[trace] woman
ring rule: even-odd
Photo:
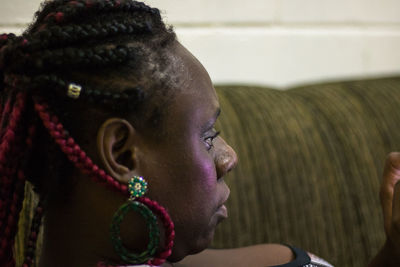
[[[237,163],[236,154],[218,134],[214,126],[220,111],[218,100],[208,74],[199,62],[178,42],[172,29],[165,26],[158,10],[132,0],[56,0],[46,2],[37,14],[34,22],[22,36],[4,35],[0,37],[0,57],[2,108],[0,136],[1,229],[0,266],[15,266],[13,248],[19,213],[23,201],[25,180],[31,181],[41,198],[34,217],[23,266],[33,266],[35,245],[42,215],[45,214],[44,227],[44,239],[39,266],[102,266],[113,265],[212,266],[329,266],[329,264],[309,257],[303,250],[281,245],[263,245],[241,249],[216,251],[206,249],[212,239],[216,225],[228,215],[224,203],[230,195],[223,178]],[[370,266],[395,266],[399,256],[399,207],[393,206],[395,214],[391,215],[393,199],[395,183],[399,175],[388,170],[385,174],[382,193],[388,242]],[[399,156],[393,153],[387,168],[400,169]]]

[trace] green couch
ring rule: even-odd
[[[389,152],[400,149],[400,76],[380,79],[328,83],[294,88],[284,91],[256,87],[234,86],[218,86],[218,90],[222,111],[218,127],[222,131],[222,135],[237,152],[239,159],[238,167],[225,178],[231,189],[231,196],[228,202],[229,218],[217,230],[213,246],[219,248],[246,246],[261,243],[283,243],[292,244],[321,256],[336,266],[364,267],[384,242],[384,233],[378,193],[384,160]]]

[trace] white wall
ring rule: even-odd
[[[190,49],[203,63],[216,83],[240,83],[263,84],[281,87],[322,80],[400,74],[400,0],[225,0],[147,0],[146,2],[161,9],[167,21],[174,25],[180,41]],[[40,0],[0,0],[0,31],[20,31],[32,18],[32,14],[39,4]]]

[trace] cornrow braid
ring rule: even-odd
[[[39,72],[52,69],[54,71],[55,69],[64,68],[67,66],[77,69],[89,68],[87,67],[97,68],[103,66],[110,66],[119,64],[131,60],[135,60],[138,53],[135,48],[124,46],[122,45],[114,48],[100,47],[82,49],[72,48],[58,49],[51,51],[47,50],[31,54],[22,54],[21,50],[9,56],[9,61],[12,62],[19,57],[19,62],[23,65],[10,63],[9,69],[16,73],[26,72],[26,68],[32,68],[32,72]]]
[[[88,39],[93,39],[110,37],[135,33],[136,34],[151,33],[151,28],[149,24],[144,22],[128,21],[119,22],[115,20],[103,24],[99,23],[82,25],[77,24],[69,25],[62,27],[58,25],[45,28],[33,34],[29,41],[29,45],[22,48],[26,51],[31,52],[41,49],[48,49],[53,47],[57,47],[58,44],[69,45],[81,42]]]
[[[43,21],[53,23],[60,24],[67,20],[72,20],[78,17],[83,13],[87,14],[87,12],[94,12],[97,14],[104,12],[116,11],[133,12],[143,12],[158,16],[160,19],[160,13],[158,9],[152,8],[148,6],[141,2],[121,0],[78,0],[74,1],[66,1],[66,3],[61,3],[63,4],[56,7],[57,11],[52,12],[46,15]]]
[[[32,91],[39,90],[43,91],[48,90],[50,94],[55,94],[62,98],[68,95],[68,89],[72,84],[81,87],[82,89],[78,99],[106,107],[108,109],[118,111],[135,111],[139,105],[146,97],[146,93],[141,86],[126,88],[116,93],[112,93],[104,89],[100,89],[97,87],[91,88],[90,85],[75,84],[76,81],[66,81],[55,75],[39,75],[32,78],[28,76],[18,75],[10,75],[5,77],[5,83],[16,86],[20,88],[25,88],[29,85]],[[118,105],[113,104],[118,101]]]

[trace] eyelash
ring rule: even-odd
[[[204,140],[204,142],[205,142],[207,146],[207,150],[211,150],[211,149],[214,145],[213,143],[214,139],[218,137],[220,133],[220,131],[215,131],[217,130],[213,129],[214,134],[211,136],[206,137]]]

